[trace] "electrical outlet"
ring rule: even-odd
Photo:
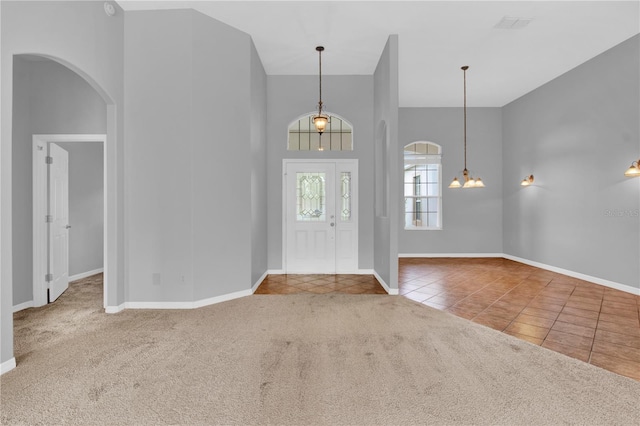
[[[153,273],[152,276],[152,281],[153,285],[161,285],[161,274],[159,273]]]

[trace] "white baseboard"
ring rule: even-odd
[[[103,273],[105,269],[101,268],[99,268],[94,270],[74,275],[69,277],[69,282],[70,282],[82,279],[99,273]]]
[[[243,290],[236,292],[227,294],[206,299],[200,300],[193,302],[193,308],[198,308],[228,301],[252,295],[254,293],[250,290]]]
[[[13,306],[13,311],[14,313],[28,308],[34,307],[34,303],[33,300],[32,300]]]
[[[107,306],[105,309],[105,313],[110,314],[115,314],[120,312],[124,310],[125,308],[125,304],[120,304],[122,305],[112,306]]]
[[[0,375],[12,370],[16,367],[16,362],[15,358],[12,358],[0,364]]]
[[[525,264],[572,277],[604,286],[636,295],[640,295],[640,288],[636,288],[634,287],[600,278],[561,268],[514,256],[506,254],[502,254],[504,258],[510,260]]]
[[[173,302],[125,302],[125,309],[194,309],[206,306],[228,301],[239,298],[249,296],[253,294],[251,290],[244,290],[236,292],[195,301]]]
[[[257,289],[261,283],[262,283],[269,273],[269,271],[265,271],[264,273],[254,284],[251,289],[251,293],[254,294]]]
[[[493,258],[495,257],[500,258],[504,257],[503,253],[403,253],[398,255],[399,258]]]
[[[177,302],[172,302],[169,301],[165,302],[125,302],[125,309],[193,309],[195,302],[191,301]]]
[[[368,275],[373,275],[375,270],[371,269],[357,269],[357,270],[349,272],[339,272],[335,273],[338,275],[343,274]],[[280,269],[281,270],[268,270],[266,274],[269,275],[283,275],[288,273],[284,270]],[[292,273],[295,274],[306,274],[301,272],[302,273]]]
[[[399,289],[391,289],[388,284],[384,281],[378,273],[377,273],[374,269],[373,274],[378,281],[389,295],[398,295],[399,293]]]

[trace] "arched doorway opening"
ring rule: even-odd
[[[12,144],[12,181],[13,245],[12,249],[14,270],[14,307],[42,306],[43,298],[33,293],[36,281],[46,281],[47,277],[34,272],[35,253],[33,223],[39,218],[33,217],[33,148],[33,135],[47,135],[55,139],[60,134],[103,134],[102,154],[104,169],[102,186],[104,203],[103,216],[104,230],[102,243],[104,279],[104,287],[102,304],[106,312],[115,312],[110,306],[117,305],[117,277],[116,260],[117,256],[116,203],[117,180],[115,143],[117,135],[116,116],[116,106],[112,98],[85,72],[64,60],[47,55],[30,53],[13,56],[13,96],[12,131],[14,136]],[[23,299],[16,302],[16,296]],[[56,142],[65,142],[63,138]]]

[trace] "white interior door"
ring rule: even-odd
[[[357,191],[357,162],[300,162],[293,161],[285,163],[285,269],[287,273],[315,273],[328,274],[357,272],[358,258]]]
[[[55,144],[49,143],[49,164],[48,177],[49,232],[49,254],[48,258],[49,272],[49,302],[53,302],[68,288],[69,278],[69,197],[68,152]]]

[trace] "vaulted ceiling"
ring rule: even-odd
[[[268,75],[316,75],[318,71],[317,45],[325,46],[323,57],[323,74],[349,75],[372,74],[389,35],[399,34],[399,76],[400,106],[420,107],[435,106],[441,107],[460,106],[462,101],[462,65],[470,65],[468,76],[468,106],[502,106],[510,102],[640,32],[640,1],[359,1],[139,1],[119,0],[119,4],[127,11],[186,8],[192,8],[249,34],[253,39]],[[515,18],[516,25],[509,29],[495,27],[504,17]]]

